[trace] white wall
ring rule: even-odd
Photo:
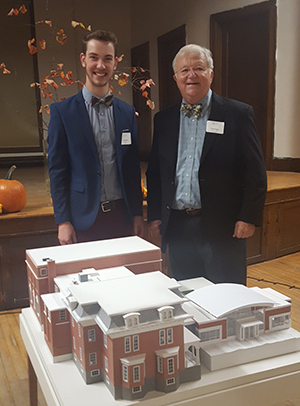
[[[283,157],[300,158],[300,58],[300,0],[277,0],[278,12],[277,41],[277,60],[276,83],[275,108],[275,124],[274,157]]]
[[[300,158],[300,151],[299,129],[300,125],[300,83],[299,78],[300,46],[300,0],[278,0],[277,56],[275,111],[274,146],[274,157],[285,157]],[[196,43],[209,48],[209,37],[210,15],[216,13],[262,2],[262,0],[152,0],[150,6],[148,1],[131,0],[131,29],[132,45],[136,46],[146,41],[150,41],[151,64],[150,69],[152,78],[158,83],[157,60],[157,37],[183,24],[187,25],[187,43]],[[152,96],[157,106],[155,113],[158,109],[158,88],[153,88]]]

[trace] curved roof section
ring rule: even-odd
[[[187,297],[192,301],[214,317],[219,318],[223,317],[227,314],[247,307],[257,306],[262,307],[273,307],[277,302],[256,291],[239,284],[225,284],[220,284],[210,285],[196,290],[188,294]]]

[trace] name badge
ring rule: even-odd
[[[224,122],[220,122],[208,120],[207,123],[206,128],[206,132],[210,133],[223,134],[224,134],[224,130],[225,124]]]
[[[123,132],[122,135],[121,141],[121,145],[131,145],[131,133],[129,132]]]

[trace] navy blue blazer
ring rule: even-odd
[[[56,224],[69,221],[77,230],[84,230],[90,227],[94,222],[99,209],[101,189],[101,168],[95,140],[83,97],[81,91],[79,93],[61,102],[52,104],[50,108],[50,122],[48,130],[48,159],[50,183]],[[113,98],[113,106],[115,133],[115,147],[117,167],[123,195],[130,218],[142,215],[142,201],[136,117],[134,108],[121,100]],[[122,132],[131,132],[131,145],[121,145]]]
[[[259,226],[262,218],[267,187],[266,172],[259,138],[255,127],[253,110],[251,106],[219,96],[213,92],[211,111],[209,120],[223,122],[225,123],[224,134],[206,133],[202,153],[199,171],[199,180],[204,224],[207,230],[219,237],[230,238],[233,233],[236,221],[242,221]],[[163,250],[167,242],[164,240],[170,214],[170,209],[175,193],[175,179],[177,158],[180,118],[180,104],[176,104],[156,114],[154,121],[154,128],[153,143],[147,171],[148,205],[148,221],[162,220],[161,230],[163,241]]]

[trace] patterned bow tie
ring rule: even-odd
[[[104,104],[109,107],[110,106],[112,105],[113,97],[113,95],[108,95],[107,97],[103,98],[100,99],[100,98],[93,96],[92,97],[91,101],[92,107],[93,107],[99,104]]]
[[[198,119],[200,115],[202,109],[202,105],[201,104],[197,104],[193,105],[185,103],[182,103],[181,105],[181,109],[183,112],[185,116],[190,117],[193,115],[194,117]]]

